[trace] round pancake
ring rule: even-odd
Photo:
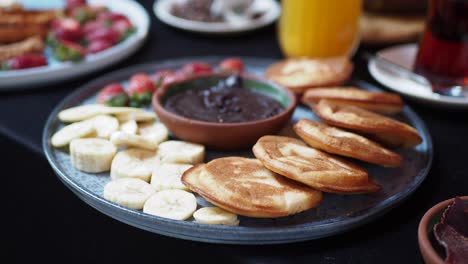
[[[210,202],[224,209],[237,214],[246,216],[264,218],[269,218],[285,216],[297,213],[317,206],[322,201],[322,193],[308,187],[285,178],[265,168],[259,160],[239,157],[227,157],[213,160],[207,164],[195,166],[184,173],[181,181],[193,191],[199,194]]]
[[[326,87],[322,88],[307,89],[302,98],[302,102],[310,106],[317,104],[321,99],[325,99],[336,104],[349,105],[357,106],[365,109],[371,111],[384,114],[393,114],[401,112],[402,108],[404,107],[404,103],[399,95],[391,93],[379,92],[373,92],[360,89],[353,87]]]
[[[335,126],[351,130],[357,132],[365,134],[388,146],[395,147],[410,148],[420,144],[422,140],[416,129],[406,124],[379,114],[368,111],[358,107],[336,104],[327,100],[321,100],[313,109],[316,114],[326,123]]]
[[[353,64],[345,57],[337,57],[339,58],[317,59],[300,58],[292,59],[287,59],[271,65],[265,72],[265,77],[275,82],[288,88],[297,94],[302,94],[307,89],[313,87],[334,86],[342,84],[348,79],[352,72],[353,68]]]
[[[330,153],[353,158],[379,165],[389,167],[397,167],[401,165],[402,158],[397,154],[389,150],[384,148],[378,144],[359,135],[333,127],[310,120],[305,119],[301,119],[293,127],[296,134],[300,137],[309,145],[313,147]]]
[[[253,148],[254,155],[262,162],[264,166],[273,171],[284,176],[307,185],[321,191],[346,194],[349,193],[361,193],[374,192],[379,190],[381,187],[370,180],[367,173],[364,169],[345,161],[315,149],[309,147],[303,142],[297,139],[279,136],[264,136],[257,141]]]

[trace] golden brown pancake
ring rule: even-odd
[[[397,154],[362,136],[333,127],[310,120],[302,119],[294,125],[294,131],[309,145],[313,147],[330,153],[353,158],[379,165],[389,167],[397,167],[401,165],[402,158]]]
[[[239,157],[227,157],[213,160],[207,164],[195,166],[184,173],[181,181],[193,191],[199,194],[207,200],[216,205],[224,209],[237,214],[251,217],[268,218],[285,216],[297,213],[317,206],[322,201],[322,193],[308,187],[285,178],[265,168],[259,160]]]
[[[373,92],[360,89],[353,87],[326,87],[322,88],[307,89],[302,98],[302,102],[312,107],[314,105],[318,103],[321,99],[325,99],[336,104],[351,105],[357,106],[371,111],[386,114],[394,114],[400,112],[404,106],[404,104],[399,95],[391,93],[379,92]]]
[[[57,12],[53,10],[42,11],[36,10],[12,9],[4,9],[0,8],[0,43],[12,43],[24,40],[26,38],[39,35],[44,39],[49,30],[49,23],[57,16]]]
[[[381,187],[369,179],[367,172],[363,169],[351,163],[320,151],[309,147],[303,142],[297,139],[279,136],[264,136],[257,141],[253,148],[254,155],[262,162],[264,166],[273,171],[284,176],[307,185],[321,191],[327,192],[348,194],[351,193],[365,193],[378,191]]]
[[[345,57],[337,57],[339,58],[319,59],[310,59],[306,58],[288,59],[281,61],[272,65],[267,69],[265,74],[266,78],[271,80],[290,89],[297,94],[301,94],[309,88],[313,87],[334,86],[342,84],[348,79],[352,72],[353,68],[353,64]]]
[[[355,106],[346,106],[333,103],[326,100],[321,100],[313,109],[316,114],[326,123],[335,126],[343,128],[367,135],[386,145],[393,147],[411,148],[421,143],[422,140],[416,129],[406,124],[379,114],[371,112]]]

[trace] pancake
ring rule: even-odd
[[[303,142],[297,139],[279,136],[264,136],[257,141],[253,148],[254,155],[262,162],[264,166],[273,171],[286,177],[302,183],[321,191],[346,194],[376,192],[381,187],[369,179],[367,172],[363,169],[351,163],[320,151],[309,147]]]
[[[45,45],[42,39],[38,36],[34,36],[26,39],[22,41],[11,44],[4,45],[0,45],[0,62],[18,56],[30,53],[40,53],[45,49]]]
[[[319,59],[309,59],[305,58],[291,59],[284,60],[269,66],[265,73],[266,78],[286,87],[297,94],[301,94],[306,90],[313,87],[334,86],[342,84],[348,79],[352,72],[353,68],[353,64],[345,57],[337,57],[339,58]]]
[[[367,135],[372,138],[388,146],[393,147],[410,148],[420,144],[422,140],[415,128],[394,119],[353,106],[346,106],[333,103],[326,100],[321,100],[313,109],[318,116],[326,123],[335,126],[343,128]]]
[[[360,89],[353,87],[331,87],[317,88],[307,90],[302,97],[302,102],[310,106],[317,104],[321,99],[325,99],[336,104],[348,105],[352,105],[367,109],[367,110],[384,114],[393,114],[401,112],[402,108],[404,107],[404,103],[399,95],[391,93],[379,92],[373,92]]]
[[[333,127],[310,120],[302,119],[294,125],[294,131],[309,145],[313,147],[330,153],[353,158],[379,165],[389,167],[397,167],[401,165],[402,158],[397,154],[362,136]]]
[[[44,39],[49,31],[50,27],[49,25],[52,20],[57,17],[57,12],[54,10],[35,10],[13,9],[4,9],[0,8],[0,43],[12,43],[20,41],[33,36],[40,36]]]
[[[184,173],[182,177],[182,182],[192,190],[200,195],[210,202],[228,211],[241,215],[262,218],[269,218],[285,216],[297,213],[317,206],[322,201],[322,193],[308,187],[285,178],[265,168],[259,160],[239,157],[227,157],[213,160],[209,163],[195,166]]]

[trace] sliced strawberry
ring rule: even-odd
[[[82,46],[76,43],[68,41],[62,40],[60,40],[54,50],[53,54],[56,59],[60,61],[73,61],[75,62],[80,61],[84,58],[86,51]]]
[[[137,107],[150,103],[152,95],[156,89],[155,85],[148,75],[143,73],[139,73],[134,75],[130,78],[129,85],[128,93],[130,98],[130,106]]]
[[[221,71],[232,72],[236,72],[238,73],[243,72],[244,68],[243,61],[238,58],[228,58],[220,62],[219,67]]]
[[[92,20],[93,21],[88,21],[83,25],[82,30],[84,34],[84,35],[88,35],[93,32],[96,31],[101,28],[105,27],[102,21]]]
[[[114,45],[110,42],[104,39],[98,39],[88,44],[86,51],[88,54],[92,54],[100,52],[109,48],[113,46]]]
[[[7,62],[2,63],[1,68],[1,69],[8,70],[13,70],[30,68],[43,66],[47,64],[47,60],[44,55],[40,54],[26,54],[11,58],[6,61]]]
[[[111,106],[124,106],[128,105],[129,100],[128,96],[122,86],[118,83],[113,83],[106,85],[99,93],[97,98],[97,102],[101,104],[105,104]]]
[[[60,40],[72,41],[76,41],[80,39],[83,35],[83,31],[82,31],[80,23],[76,20],[72,18],[64,18],[62,19],[57,19],[52,22],[52,27],[56,38]]]
[[[98,40],[105,40],[113,44],[119,42],[120,38],[120,34],[115,30],[111,28],[103,28],[102,27],[93,31],[86,35],[86,39],[88,42],[92,42]]]
[[[206,73],[211,73],[213,72],[212,67],[208,64],[200,62],[194,62],[184,65],[180,71],[182,73],[185,75],[189,76],[192,75],[196,75]]]
[[[106,21],[110,20],[110,21],[114,22],[118,21],[123,20],[130,22],[128,18],[124,15],[123,14],[117,13],[110,11],[104,11],[106,12],[102,12],[98,15],[97,19],[103,21],[101,20],[106,20]]]

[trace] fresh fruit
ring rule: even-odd
[[[115,146],[107,140],[98,138],[85,138],[81,139],[76,139],[70,142],[70,150],[71,164],[76,168],[81,171],[92,173],[96,173],[108,171],[110,170],[112,160],[117,150]]]
[[[112,143],[118,147],[134,147],[153,151],[157,149],[158,145],[165,139],[156,140],[153,138],[149,138],[138,135],[132,134],[126,132],[120,131],[116,131],[111,135],[110,140]]]
[[[52,22],[52,29],[56,38],[59,40],[72,41],[77,41],[83,36],[83,32],[80,23],[76,20],[72,18],[60,18],[62,19],[57,19],[53,21]]]
[[[86,5],[86,0],[66,0],[66,6],[69,10],[70,9],[78,7],[85,5]]]
[[[151,178],[151,184],[156,190],[173,189],[177,189],[189,191],[189,188],[184,185],[181,181],[181,177],[183,173],[187,170],[192,167],[192,165],[186,164],[180,164],[162,163],[156,165],[153,171]]]
[[[100,27],[91,32],[87,34],[86,33],[85,39],[90,43],[92,43],[98,40],[104,40],[108,42],[112,43],[112,45],[118,43],[120,39],[120,35],[117,31],[112,28]]]
[[[120,37],[119,41],[120,40],[121,41],[125,39],[132,34],[135,30],[131,23],[128,19],[124,19],[126,20],[118,20],[114,22],[113,21],[112,28],[119,33]]]
[[[132,76],[129,82],[129,88],[128,92],[130,97],[130,106],[137,107],[141,107],[139,106],[150,104],[152,95],[156,88],[154,83],[151,80],[147,74],[139,73]]]
[[[40,54],[26,54],[11,58],[4,62],[0,65],[0,70],[14,70],[30,68],[43,66],[48,64],[46,59],[44,55]]]
[[[110,175],[112,179],[127,178],[137,178],[143,180],[147,182],[149,181],[153,170],[156,164],[156,156],[154,151],[143,150],[141,149],[131,148],[119,152],[115,157],[112,162]]]
[[[155,84],[155,86],[159,88],[161,86],[173,81],[177,79],[178,76],[176,76],[177,74],[175,71],[171,70],[160,70],[153,75],[152,78]]]
[[[96,136],[100,138],[102,138],[109,139],[112,134],[113,133],[117,131],[119,127],[119,123],[117,119],[114,117],[107,115],[99,115],[87,120],[82,122],[91,122],[93,126],[96,131]]]
[[[92,20],[90,21],[88,21],[83,25],[82,30],[84,35],[88,35],[95,31],[96,31],[100,28],[106,27],[104,23],[102,21]]]
[[[94,54],[100,52],[109,48],[113,46],[113,44],[112,43],[108,41],[103,39],[99,39],[92,42],[88,45],[86,50],[87,54]]]
[[[169,135],[169,132],[167,128],[164,124],[160,123],[148,122],[150,123],[145,123],[141,124],[139,128],[139,132],[140,136],[144,137],[152,141],[153,142],[158,142],[160,143],[167,140]]]
[[[240,223],[239,222],[237,215],[217,207],[204,207],[194,212],[193,216],[197,222],[201,223],[206,224],[225,225],[236,226]]]
[[[68,145],[72,140],[84,137],[95,133],[95,129],[91,122],[82,121],[82,122],[73,123],[64,127],[59,130],[52,136],[51,141],[52,146],[57,147],[62,147]]]
[[[197,204],[195,196],[191,193],[181,190],[163,190],[151,196],[145,203],[143,208],[143,212],[154,215],[166,218],[177,220],[185,220],[191,217],[193,213],[197,208]]]
[[[122,122],[120,125],[119,129],[120,131],[132,134],[136,134],[138,130],[138,126],[135,120],[127,120],[129,121]]]
[[[86,52],[84,48],[80,45],[76,43],[64,40],[59,40],[57,45],[54,49],[53,54],[56,59],[60,61],[71,61],[76,62],[80,61],[85,58],[84,57]]]
[[[128,18],[124,15],[119,13],[113,12],[108,10],[108,11],[101,12],[97,17],[97,20],[102,21],[112,21],[110,22],[122,21],[122,20],[130,22]]]
[[[243,62],[238,58],[228,58],[220,62],[219,67],[221,71],[232,72],[240,73],[243,72],[244,68]]]
[[[116,113],[117,118],[120,122],[124,122],[130,120],[134,120],[140,122],[147,121],[151,121],[155,120],[157,116],[154,112],[150,112],[142,110],[140,111],[128,112],[120,113]],[[140,110],[141,109],[135,108],[136,109]]]
[[[207,73],[211,73],[213,72],[212,67],[208,64],[200,62],[193,62],[185,65],[181,68],[180,72],[187,76],[189,76]]]
[[[172,163],[195,164],[202,163],[204,159],[205,153],[205,147],[202,145],[187,142],[172,140],[160,143],[158,150],[158,154],[162,163]]]
[[[126,106],[128,103],[129,99],[127,94],[122,86],[118,83],[113,83],[106,85],[99,93],[97,97],[97,102],[101,104],[105,104],[111,106]]]
[[[121,179],[114,180],[106,184],[104,188],[104,198],[108,200],[128,208],[139,210],[143,208],[145,203],[149,197],[151,197],[155,192],[151,185],[144,181],[139,179],[131,178],[127,178]]]

